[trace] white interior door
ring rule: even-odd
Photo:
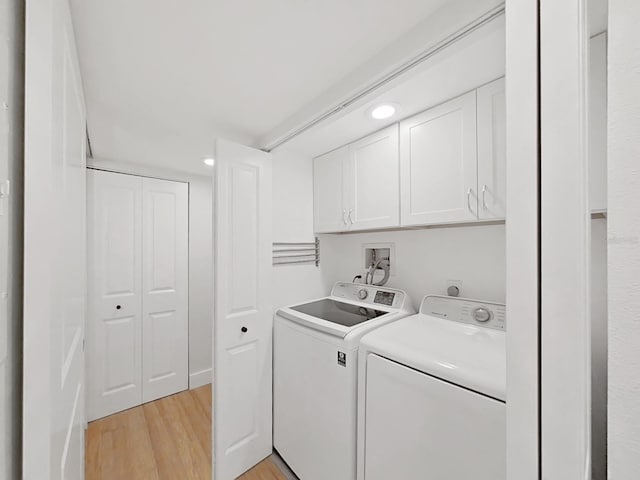
[[[68,4],[63,0],[27,0],[26,5],[26,50],[24,216],[24,354],[23,429],[23,479],[79,479],[84,477],[84,340],[86,269],[85,117],[84,98]]]
[[[271,235],[272,215],[272,175],[271,156],[263,152],[219,139],[216,145],[216,161],[214,181],[214,299],[214,436],[213,447],[214,479],[219,480],[232,480],[272,453],[272,307],[270,303],[272,271],[272,239]]]
[[[89,314],[87,324],[88,394],[88,417],[91,421],[140,404],[142,400],[142,342],[141,238],[142,178],[104,171],[88,170],[88,232]]]
[[[403,225],[414,225],[465,221],[477,219],[477,199],[476,92],[472,91],[400,123],[401,201],[401,220]]]
[[[143,403],[188,389],[188,184],[184,183],[148,178],[142,178],[142,200],[143,206],[142,225],[143,247],[142,356]]]
[[[89,171],[89,318],[88,347],[89,419],[93,420],[186,389],[188,385],[188,184],[102,171]]]

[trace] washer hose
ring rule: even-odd
[[[377,286],[383,286],[388,281],[390,274],[390,264],[388,259],[383,258],[372,264],[370,268],[367,272],[365,276],[365,283]],[[373,283],[375,272],[379,268],[384,269],[384,277],[379,282]]]

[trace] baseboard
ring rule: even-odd
[[[189,390],[194,389],[202,386],[207,385],[212,383],[212,368],[207,369],[196,372],[189,375]]]

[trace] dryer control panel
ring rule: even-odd
[[[504,304],[469,299],[439,296],[426,296],[423,300],[420,309],[420,313],[458,322],[506,331],[506,308]]]
[[[388,307],[394,309],[399,309],[403,307],[406,299],[406,293],[400,290],[393,289],[364,284],[337,282],[332,289],[331,295],[342,299],[369,304],[373,306]]]

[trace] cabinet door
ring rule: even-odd
[[[399,158],[398,125],[394,125],[350,145],[349,152],[349,161],[348,208],[347,217],[352,230],[399,226]]]
[[[605,211],[607,207],[607,160],[606,156],[607,144],[607,70],[606,47],[607,37],[605,32],[590,39],[589,78],[589,128],[589,172],[590,206],[591,211]]]
[[[478,218],[485,219],[506,218],[506,121],[505,98],[505,80],[501,78],[478,89],[477,94],[478,165],[478,183],[479,199]]]
[[[400,125],[401,193],[401,217],[402,225],[413,225],[468,221],[477,219],[477,198],[476,105],[476,93],[473,91],[404,121]]]
[[[347,229],[347,203],[345,197],[345,178],[348,174],[348,147],[343,147],[316,158],[313,162],[314,168],[314,230],[318,233],[343,231]]]

